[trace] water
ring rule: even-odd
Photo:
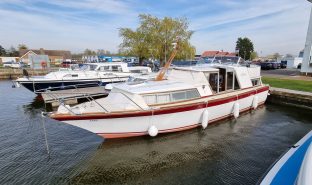
[[[155,138],[145,137],[115,140],[105,140],[87,131],[49,119],[45,120],[48,141],[50,149],[50,157],[47,153],[44,137],[42,121],[40,113],[45,107],[40,100],[36,99],[35,95],[23,88],[12,89],[10,81],[0,81],[0,174],[1,184],[255,184],[275,160],[308,132],[312,129],[312,122],[311,111],[290,107],[271,105],[267,105],[255,111],[242,115],[236,120],[227,120],[211,126],[204,130],[199,128],[184,132],[162,135]]]

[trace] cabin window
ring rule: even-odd
[[[233,72],[227,72],[227,81],[226,79],[227,85],[227,90],[231,90],[234,89],[234,76]]]
[[[234,90],[236,90],[240,89],[240,88],[237,78],[235,78]]]
[[[158,94],[157,97],[157,102],[158,104],[170,102],[170,94]]]
[[[200,96],[197,90],[198,89],[194,89],[192,90],[186,91],[186,99],[190,99],[199,98]]]
[[[109,71],[109,66],[101,66],[99,70],[102,71]]]
[[[149,104],[161,104],[171,102],[180,101],[188,99],[200,98],[200,94],[198,93],[197,89],[191,89],[193,90],[180,91],[168,93],[159,94],[155,95],[144,95],[143,97],[146,103]]]
[[[186,99],[186,95],[185,91],[181,91],[183,92],[175,92],[171,94],[172,100],[173,101],[178,101],[185,100]]]
[[[156,95],[145,95],[144,98],[146,103],[149,104],[156,104],[157,103],[156,99]]]
[[[219,83],[218,85],[219,74],[217,73],[210,73],[209,76],[209,83],[212,89],[215,93],[218,92],[219,92],[218,89]]]
[[[93,71],[97,68],[97,65],[88,65],[90,66],[90,70]]]
[[[72,74],[72,77],[78,77],[78,74]]]
[[[251,79],[252,85],[255,86],[260,85],[260,80],[258,79]]]
[[[114,66],[110,66],[112,67],[112,71],[122,71],[121,67],[117,65],[112,65]]]

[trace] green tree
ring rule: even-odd
[[[6,51],[0,44],[0,56],[2,56],[6,55]]]
[[[273,57],[271,58],[276,60],[282,56],[278,53],[274,53],[272,56]]]
[[[11,57],[18,57],[19,55],[19,53],[12,45],[8,51],[7,49],[7,55]]]
[[[24,44],[19,44],[18,46],[18,50],[24,49],[28,49],[28,47]]]
[[[96,55],[96,52],[92,50],[88,49],[85,49],[84,53],[82,54],[87,55]]]
[[[98,49],[96,53],[98,55],[104,55],[109,56],[113,54],[110,52],[110,51],[102,49]]]
[[[242,38],[240,36],[236,42],[236,50],[237,50],[240,52],[238,53],[240,57],[241,57],[245,60],[251,59],[251,54],[254,50],[254,48],[253,44],[249,38],[246,37]]]
[[[250,58],[252,60],[256,58],[258,58],[258,53],[254,51],[254,52],[251,53]]]
[[[179,51],[175,59],[183,59],[192,58],[195,54],[195,47],[192,46],[189,41],[193,33],[193,31],[188,30],[189,24],[186,18],[175,18],[165,17],[161,19],[151,15],[145,14],[139,15],[140,22],[139,27],[134,30],[127,28],[122,28],[119,30],[119,34],[122,38],[122,42],[120,45],[120,52],[126,55],[130,55],[139,57],[140,64],[144,60],[152,57],[160,60],[164,64],[165,59],[168,59],[173,49],[172,43],[176,42],[178,36],[180,42]]]

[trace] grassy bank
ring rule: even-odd
[[[268,77],[262,77],[262,81],[264,84],[268,84],[273,87],[289,89],[294,90],[304,91],[308,92],[312,92],[312,81],[294,80],[287,79],[283,79]]]

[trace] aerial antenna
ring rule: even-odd
[[[155,81],[159,81],[163,80],[163,78],[165,74],[169,68],[173,60],[176,55],[179,48],[179,42],[180,40],[178,36],[177,38],[177,42],[173,43],[172,44],[174,49],[170,57],[167,62],[166,62],[164,66],[160,71],[155,80]]]

